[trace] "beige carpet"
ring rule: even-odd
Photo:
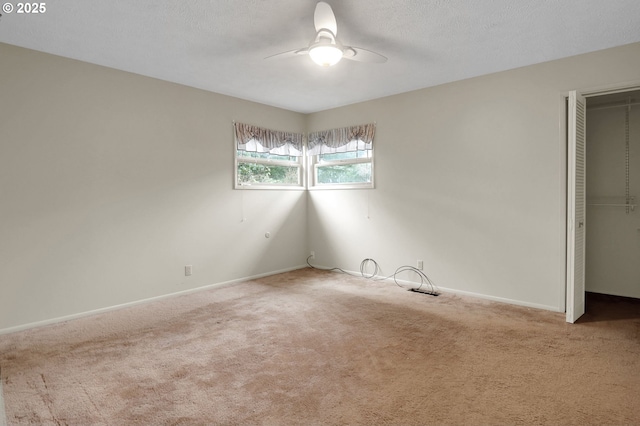
[[[0,337],[0,367],[8,424],[104,425],[224,424],[306,425],[321,424],[576,424],[640,424],[640,305],[635,300],[592,298],[583,322],[569,326],[561,314],[445,294],[435,297],[408,292],[386,282],[376,282],[335,273],[306,269]]]

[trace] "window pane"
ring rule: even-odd
[[[260,164],[239,162],[237,174],[238,178],[238,184],[265,184],[288,185],[299,185],[299,168],[295,166],[266,165]]]
[[[337,165],[329,166],[319,166],[317,169],[317,183],[320,184],[345,183],[367,183],[371,182],[371,163],[360,163],[358,164]]]
[[[320,162],[325,161],[332,161],[349,159],[366,158],[371,158],[372,150],[365,150],[363,151],[356,151],[339,153],[327,154],[320,154],[319,156]]]
[[[267,152],[252,152],[248,151],[238,150],[237,155],[238,158],[255,158],[271,160],[290,161],[294,162],[298,162],[298,158],[293,156],[287,156],[271,154]]]

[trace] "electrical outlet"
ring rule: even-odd
[[[423,270],[423,260],[417,260],[417,269],[422,270]]]
[[[191,265],[186,265],[185,268],[185,276],[191,276],[193,271],[193,266]]]
[[[313,259],[315,258],[315,253],[316,252],[312,251],[310,253],[310,258]]]

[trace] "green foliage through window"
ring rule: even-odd
[[[279,165],[269,165],[257,163],[238,162],[238,184],[263,184],[286,185],[299,185],[299,168]]]
[[[372,156],[373,154],[371,150],[361,150],[357,151],[343,152],[325,154],[320,154],[314,157],[315,176],[314,185],[333,186],[331,185],[347,187],[352,185],[359,187],[372,184],[373,180]]]
[[[350,183],[367,183],[371,182],[371,163],[358,163],[354,164],[324,166],[319,166],[317,170],[317,184],[333,184],[337,183],[341,184]]]

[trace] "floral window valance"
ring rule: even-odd
[[[310,133],[308,140],[308,155],[328,154],[333,153],[372,150],[375,131],[375,123],[353,126]]]
[[[302,156],[303,148],[303,134],[300,133],[286,132],[267,129],[261,127],[234,122],[235,137],[238,150],[254,152],[267,152],[275,155],[296,156]]]

